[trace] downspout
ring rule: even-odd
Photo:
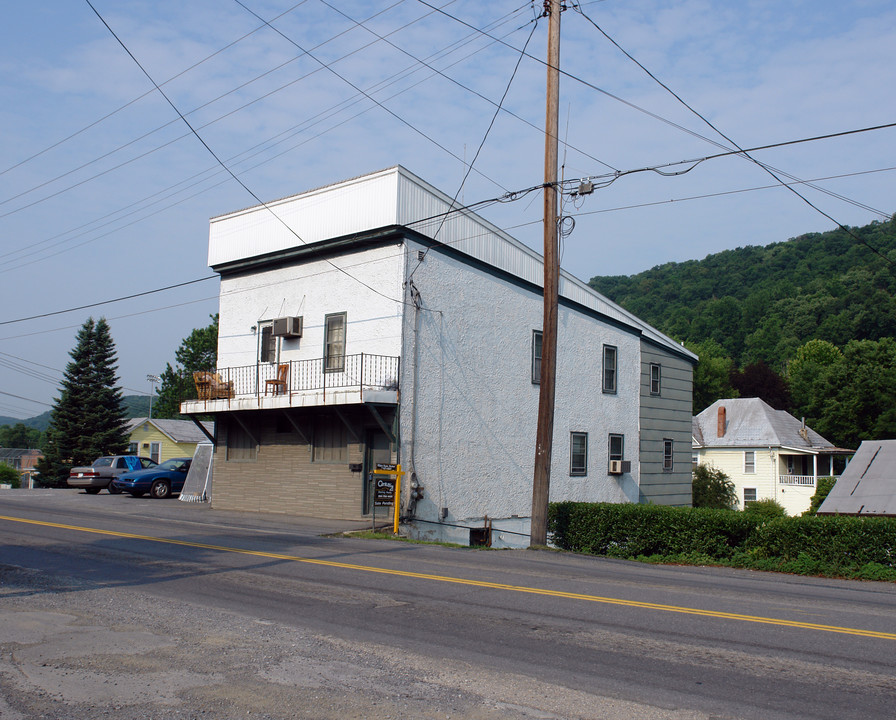
[[[414,307],[414,323],[412,341],[413,345],[412,356],[412,378],[410,434],[409,451],[409,460],[408,469],[404,476],[408,478],[408,494],[407,517],[414,517],[417,499],[417,490],[418,485],[415,466],[415,448],[417,417],[418,368],[419,348],[419,339],[421,312],[421,294],[411,279],[408,283],[408,288]]]

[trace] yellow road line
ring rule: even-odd
[[[0,516],[1,520],[101,535],[154,542],[310,564],[336,568],[477,587],[629,607],[732,620],[890,640],[896,640],[896,633],[892,633],[758,616],[629,600],[540,588],[505,584],[447,576],[383,568],[282,554],[143,535],[6,516]]]

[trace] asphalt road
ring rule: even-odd
[[[329,718],[696,718],[893,718],[896,711],[896,585],[817,579],[714,568],[659,567],[544,551],[485,551],[328,536],[357,525],[276,516],[219,512],[198,504],[62,491],[0,491],[0,718],[186,717]]]

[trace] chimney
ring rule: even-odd
[[[721,438],[725,436],[726,430],[726,409],[724,406],[720,406],[718,410],[717,437]]]

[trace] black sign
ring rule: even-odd
[[[374,475],[374,507],[388,507],[394,504],[396,484],[396,479],[388,477]]]
[[[393,463],[376,463],[376,470],[383,471],[388,471],[395,472],[397,469],[397,465]]]

